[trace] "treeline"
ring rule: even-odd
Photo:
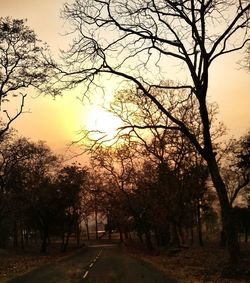
[[[12,130],[2,137],[0,144],[0,248],[5,248],[11,245],[15,248],[24,248],[30,241],[35,242],[40,245],[41,252],[46,252],[52,236],[61,239],[61,247],[62,251],[66,251],[69,242],[69,238],[72,233],[76,236],[77,245],[80,246],[80,225],[89,215],[93,210],[92,203],[92,197],[89,190],[87,191],[89,179],[89,174],[87,169],[76,164],[66,165],[62,163],[62,158],[54,154],[48,146],[43,142],[32,142],[24,138],[20,138]]]
[[[187,245],[197,242],[202,246],[205,239],[211,239],[220,238],[221,244],[226,245],[228,240],[222,224],[221,213],[221,205],[205,159],[198,153],[195,147],[190,141],[157,107],[151,100],[142,94],[134,95],[136,91],[132,87],[116,93],[110,112],[121,120],[123,124],[117,131],[116,136],[110,141],[107,135],[100,133],[98,137],[95,132],[87,132],[85,138],[89,140],[88,149],[91,156],[92,166],[98,169],[102,180],[106,180],[106,199],[110,200],[108,207],[109,222],[111,227],[115,226],[121,233],[121,240],[124,231],[126,238],[131,230],[136,232],[141,241],[146,238],[147,246],[151,250],[155,242],[159,246],[174,246]],[[249,132],[240,139],[230,139],[224,140],[225,128],[217,119],[218,108],[216,104],[209,104],[209,114],[213,137],[213,144],[217,162],[225,185],[227,197],[234,211],[232,215],[232,221],[237,227],[237,232],[245,230],[245,239],[247,242],[249,222],[249,192],[250,136]],[[199,114],[199,106],[193,101],[186,101],[187,91],[154,91],[154,97],[172,111],[172,115],[185,122],[196,135],[198,139],[202,140],[202,124]]]
[[[119,230],[121,240],[128,239],[135,236],[146,245],[149,251],[163,247],[174,248],[190,246],[196,244],[203,246],[206,241],[220,241],[222,245],[226,245],[225,235],[222,229],[218,199],[210,178],[207,166],[184,137],[177,132],[170,134],[165,131],[155,133],[152,139],[141,140],[119,145],[115,147],[107,147],[103,144],[96,144],[91,147],[91,155],[93,166],[98,169],[103,188],[101,191],[102,195],[101,199],[105,203],[101,206],[107,210],[108,224],[108,230]],[[247,243],[250,223],[249,191],[245,190],[237,195],[235,184],[240,181],[238,176],[246,156],[235,153],[243,152],[243,147],[247,145],[249,151],[249,136],[246,136],[247,144],[243,140],[231,142],[231,146],[227,150],[227,156],[232,155],[231,164],[224,164],[225,177],[231,171],[230,182],[228,178],[228,193],[235,208],[235,219],[237,223],[239,235],[243,232]],[[238,150],[234,151],[237,146]]]
[[[163,132],[147,140],[147,145],[138,141],[120,144],[111,147],[99,144],[91,147],[91,168],[83,167],[78,164],[65,165],[61,157],[54,154],[44,142],[32,142],[25,138],[20,137],[12,130],[1,137],[0,149],[0,248],[6,248],[12,246],[16,248],[24,248],[32,242],[39,246],[42,253],[48,251],[51,239],[59,239],[62,252],[67,250],[70,237],[74,236],[78,247],[80,242],[83,229],[89,238],[88,222],[90,217],[94,216],[96,222],[98,214],[105,215],[107,221],[106,230],[110,237],[113,231],[119,232],[121,242],[132,237],[138,239],[147,246],[149,251],[163,247],[176,247],[193,245],[198,243],[202,246],[206,240],[217,240],[221,232],[220,212],[217,198],[209,176],[209,172],[205,164],[182,135],[175,133],[171,136]],[[236,196],[236,192],[230,190],[235,172],[238,174],[242,167],[247,167],[247,154],[238,155],[246,146],[249,151],[249,134],[227,150],[227,158],[230,154],[235,157],[230,165],[224,166],[225,176],[229,176],[228,192],[235,205],[235,218],[238,224],[238,231],[244,234],[244,239],[247,243],[250,223],[249,195],[247,189],[240,196],[240,201]],[[238,150],[236,156],[231,150],[237,146]],[[222,232],[221,240],[225,239]]]

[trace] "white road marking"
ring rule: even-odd
[[[100,256],[102,252],[102,248],[97,255],[93,260],[88,267],[89,269],[93,267],[94,264]],[[89,272],[89,270],[87,270],[84,274],[82,278],[85,279],[87,276]]]
[[[83,277],[84,280],[87,276],[89,272],[90,271],[86,271]]]

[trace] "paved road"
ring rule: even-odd
[[[148,264],[133,258],[124,253],[117,244],[107,243],[103,244],[100,243],[90,246],[86,249],[62,261],[41,267],[30,272],[20,277],[7,281],[10,283],[176,283],[177,281],[169,278]]]

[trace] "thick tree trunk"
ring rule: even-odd
[[[222,229],[220,233],[220,246],[222,247],[226,247],[226,234],[224,230]]]
[[[238,233],[234,217],[233,212],[231,207],[229,210],[230,211],[224,210],[224,213],[223,222],[225,233],[226,231],[226,238],[228,250],[230,255],[230,259],[232,263],[236,263],[238,261],[240,253],[240,250],[238,238]]]
[[[208,165],[214,185],[216,189],[220,202],[223,231],[225,232],[226,242],[230,257],[230,261],[233,263],[237,262],[239,258],[240,250],[238,239],[238,235],[236,223],[233,211],[228,198],[226,189],[223,181],[220,175],[218,167],[214,157],[214,159],[208,161]]]
[[[198,150],[207,163],[215,189],[216,189],[220,204],[223,229],[225,232],[227,244],[231,262],[234,263],[238,262],[240,252],[236,225],[234,217],[233,210],[229,201],[226,188],[219,171],[218,164],[216,160],[216,153],[214,152],[212,142],[210,130],[211,124],[206,103],[206,97],[208,85],[208,70],[209,66],[208,63],[207,58],[205,58],[204,67],[204,72],[203,76],[204,80],[202,85],[196,84],[197,93],[196,94],[199,100],[200,109],[199,107],[203,128],[203,134],[204,148],[202,149],[196,145],[197,150]]]

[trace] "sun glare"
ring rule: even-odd
[[[96,134],[97,138],[105,135],[105,140],[110,140],[116,136],[118,128],[121,127],[122,123],[120,119],[117,117],[106,111],[102,108],[99,106],[94,106],[89,113],[87,118],[86,125],[86,129],[89,131],[94,131],[98,132]]]

